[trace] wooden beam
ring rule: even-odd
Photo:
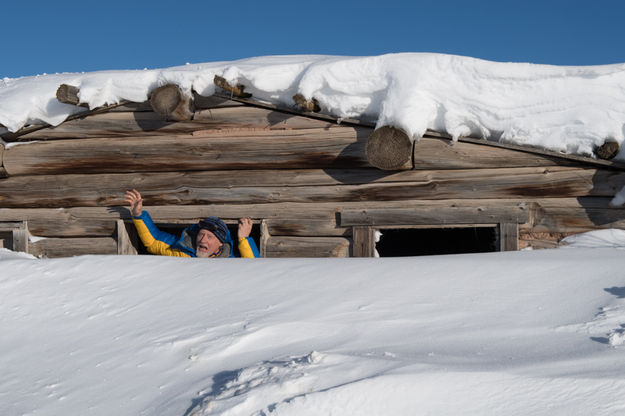
[[[70,140],[60,140],[48,142],[35,142],[9,148],[4,151],[4,166],[9,176],[73,173],[135,172],[148,171],[176,171],[238,169],[369,167],[364,152],[364,139],[359,130],[352,128],[335,129],[307,129],[303,131],[283,131],[231,132],[227,135],[177,136],[168,137],[158,136],[137,139],[125,138]]]
[[[384,126],[375,130],[369,137],[366,144],[365,151],[367,159],[372,166],[385,170],[395,170],[412,169],[413,140],[401,129],[390,126]]]
[[[267,257],[267,252],[266,250],[267,246],[267,242],[270,237],[270,233],[269,233],[267,224],[267,220],[262,220],[260,226],[260,242],[259,251],[262,258]]]
[[[90,206],[123,206],[123,190],[135,188],[140,189],[147,205],[255,204],[289,202],[306,203],[427,200],[448,199],[522,199],[547,197],[560,198],[591,196],[612,196],[625,185],[625,174],[617,171],[554,167],[546,168],[486,169],[480,170],[405,171],[371,180],[373,169],[351,170],[246,171],[231,172],[227,171],[183,173],[179,172],[138,175],[127,174],[10,177],[0,181],[0,207],[19,208]]]
[[[0,139],[0,179],[3,178],[7,177],[8,175],[5,170],[3,164],[3,156],[5,148],[3,143]]]
[[[188,135],[198,131],[212,131],[226,135],[231,131],[238,130],[242,134],[246,129],[250,132],[262,130],[287,130],[315,128],[319,129],[344,128],[333,123],[266,109],[247,106],[223,107],[202,110],[196,110],[192,120],[174,122],[165,120],[159,115],[152,111],[139,111],[109,112],[67,121],[57,126],[36,131],[22,136],[19,140],[46,140],[124,137],[133,138],[150,137],[156,135]]]
[[[151,92],[149,100],[154,112],[167,120],[179,121],[192,120],[194,113],[194,108],[192,96],[184,93],[176,84],[167,84],[157,88]]]
[[[337,237],[276,237],[272,236],[267,239],[266,246],[266,257],[349,257],[350,240],[345,238]]]
[[[351,235],[351,229],[338,227],[336,221],[336,216],[333,214],[324,219],[307,219],[305,213],[302,213],[302,218],[294,219],[290,218],[270,219],[266,221],[269,233],[275,236],[347,236]]]
[[[375,257],[375,230],[371,227],[356,226],[352,228],[353,239],[352,250],[352,257]]]
[[[504,167],[511,168],[515,167],[564,166],[580,166],[579,162],[547,155],[525,152],[513,149],[482,145],[471,142],[453,142],[447,139],[428,137],[423,137],[415,143],[413,159],[414,163],[414,169],[424,170],[431,169],[475,169]]]
[[[460,137],[457,141],[463,142],[512,150],[549,156],[566,160],[580,162],[587,165],[599,167],[599,166],[615,168],[621,170],[625,170],[625,163],[596,159],[591,157],[564,153],[549,150],[525,145],[519,145],[508,143],[502,143],[494,141],[477,138],[467,137]],[[432,137],[445,138],[451,140],[451,136],[445,133],[428,130],[425,136]]]
[[[344,210],[340,213],[340,223],[341,227],[370,225],[381,226],[406,225],[431,225],[454,224],[487,224],[503,222],[518,223],[526,223],[529,219],[529,207],[522,203],[516,205],[491,207],[487,205],[470,207],[462,206],[452,206],[446,207],[436,206],[417,209],[411,208],[391,208],[387,209],[381,208],[368,209]]]
[[[500,251],[518,251],[519,228],[517,223],[506,223],[504,222],[499,224],[499,245]]]
[[[12,231],[12,251],[23,252],[29,253],[28,244],[29,237],[28,231],[25,227],[24,229],[17,229]]]
[[[122,255],[137,255],[137,251],[135,247],[138,242],[136,241],[133,242],[127,230],[126,223],[122,220],[117,220],[116,223],[117,254]],[[128,225],[133,226],[132,223]]]
[[[32,255],[50,258],[67,257],[90,254],[109,255],[117,254],[117,243],[113,237],[106,237],[104,238],[47,238],[39,240],[31,244],[29,248]]]

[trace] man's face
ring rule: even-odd
[[[197,236],[196,241],[196,256],[198,257],[205,258],[217,252],[223,244],[221,242],[212,232],[205,229],[200,229]]]

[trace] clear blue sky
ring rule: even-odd
[[[470,0],[390,0],[330,1],[322,0],[192,1],[188,0],[28,1],[0,1],[1,52],[0,78],[25,76],[45,73],[152,68],[280,54],[374,55],[396,52],[432,52],[456,54],[498,61],[527,62],[562,65],[593,65],[625,62],[625,0]]]

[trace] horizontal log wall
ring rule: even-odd
[[[369,167],[363,150],[371,128],[338,126],[334,123],[249,107],[224,107],[197,111],[193,120],[171,123],[158,119],[149,111],[117,111],[69,121],[56,128],[36,131],[19,139],[48,141],[0,148],[0,176],[4,165],[9,176],[0,180],[0,221],[27,221],[30,234],[48,238],[31,244],[31,252],[50,257],[90,253],[113,254],[119,249],[116,240],[119,219],[132,229],[122,193],[134,187],[142,192],[147,209],[158,224],[190,224],[212,214],[231,221],[247,215],[264,224],[262,248],[267,257],[304,256],[348,256],[353,254],[352,228],[373,225],[382,218],[391,226],[461,226],[484,222],[518,224],[519,239],[536,248],[551,246],[564,235],[601,228],[625,228],[625,210],[608,206],[612,196],[625,185],[625,173],[617,170],[584,167],[571,161],[524,152],[460,142],[450,146],[450,140],[424,137],[414,147],[414,171],[386,172]]]

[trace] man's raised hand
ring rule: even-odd
[[[141,215],[143,210],[143,201],[140,193],[135,189],[126,191],[125,197],[125,201],[130,205],[130,209],[131,213],[135,218]]]

